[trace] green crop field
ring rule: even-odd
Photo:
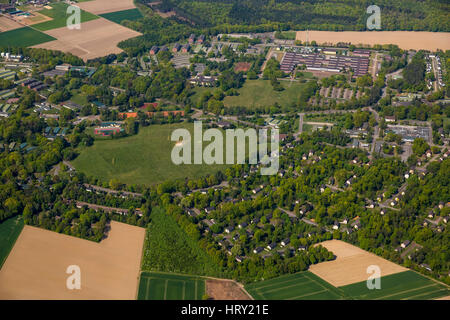
[[[247,80],[243,86],[243,87],[238,90],[240,95],[238,96],[227,96],[224,100],[224,105],[228,107],[239,106],[250,108],[271,106],[277,103],[281,105],[289,105],[298,101],[300,94],[300,90],[304,85],[303,83],[286,81],[282,80],[280,82],[286,90],[280,91],[274,91],[269,80]],[[213,91],[215,88],[196,88],[195,93],[192,99],[195,103],[200,99],[201,94],[205,91]]]
[[[138,300],[201,300],[205,292],[205,280],[201,278],[193,276],[185,275],[161,273],[147,272],[142,272],[140,278],[138,296]]]
[[[127,10],[113,12],[109,13],[101,14],[100,16],[104,18],[119,24],[123,21],[126,20],[130,20],[132,21],[137,20],[143,17],[140,11],[136,8],[135,9],[131,9]]]
[[[326,282],[309,271],[286,275],[272,279],[249,284],[244,287],[256,300],[332,300],[343,299],[345,298],[342,291]]]
[[[381,278],[381,289],[377,290],[368,290],[367,286],[365,281],[341,287],[340,288],[348,295],[355,299],[374,300],[400,300],[404,299],[408,300],[413,299],[421,300],[434,299],[436,298],[450,295],[450,291],[448,287],[436,281],[427,278],[413,271],[406,271],[396,274],[385,276]]]
[[[55,38],[46,34],[33,29],[29,27],[24,27],[0,33],[0,46],[17,46],[26,47],[31,46],[50,41],[56,40]]]
[[[123,183],[149,185],[165,181],[169,179],[192,178],[198,178],[213,174],[227,165],[201,165],[189,164],[174,165],[171,159],[171,153],[175,143],[170,140],[172,132],[178,128],[186,128],[191,131],[192,140],[193,124],[181,124],[153,125],[141,128],[138,134],[133,136],[119,139],[98,140],[90,147],[80,149],[80,155],[72,162],[77,170],[107,182],[114,178]],[[209,143],[203,143],[204,147]]]
[[[71,14],[67,14],[67,10],[68,4],[61,2],[51,4],[52,9],[44,9],[38,12],[44,15],[51,17],[54,20],[46,21],[32,26],[38,30],[45,31],[50,30],[58,28],[65,27],[67,23],[67,19],[71,16]],[[80,18],[81,23],[100,18],[98,16],[88,12],[81,10],[81,20]]]
[[[21,216],[15,216],[17,217],[10,218],[0,223],[0,269],[6,260],[8,256],[23,228],[24,224]]]
[[[407,271],[387,276],[381,278],[381,289],[376,289],[368,290],[366,281],[336,288],[308,271],[290,275],[287,275],[264,281],[250,284],[244,287],[255,299],[268,300],[311,300],[309,299],[320,300],[325,299],[329,300],[344,299],[367,300],[393,300],[412,299],[423,300],[434,299],[450,295],[450,291],[448,287],[436,281],[427,278],[413,271]]]

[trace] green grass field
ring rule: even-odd
[[[239,96],[227,96],[224,100],[224,105],[228,107],[239,106],[250,108],[270,106],[274,105],[276,102],[281,105],[289,105],[298,101],[300,94],[300,89],[304,84],[297,82],[283,81],[285,80],[280,81],[283,86],[286,89],[280,92],[273,90],[269,80],[247,80],[243,86],[243,87],[238,90],[240,94]],[[215,88],[195,88],[195,93],[191,98],[196,104],[201,95],[204,91],[213,91]]]
[[[43,43],[50,41],[56,40],[55,38],[46,34],[33,29],[29,27],[24,27],[0,33],[0,45],[5,46],[17,46],[26,47],[35,45]]]
[[[46,21],[32,26],[38,30],[45,31],[50,30],[62,27],[65,27],[67,23],[67,19],[71,16],[71,14],[67,14],[67,10],[68,4],[61,2],[51,4],[53,9],[44,9],[38,12],[44,15],[51,17],[54,20]],[[98,16],[88,12],[81,10],[81,23],[100,18]]]
[[[140,278],[138,296],[138,300],[201,300],[205,292],[205,280],[201,278],[193,276],[163,273],[146,272],[142,272]]]
[[[171,154],[174,144],[170,139],[173,130],[180,128],[186,128],[190,130],[193,139],[192,129],[194,124],[184,124],[160,125],[153,125],[141,128],[138,134],[133,136],[119,139],[109,140],[97,140],[92,147],[80,149],[81,154],[72,162],[76,169],[87,174],[108,182],[113,178],[117,178],[120,182],[131,184],[142,184],[149,185],[165,181],[169,179],[192,178],[197,178],[206,176],[212,174],[225,167],[225,165],[197,165],[193,164],[189,165],[176,165],[172,163]],[[204,147],[209,143],[203,143]]]
[[[309,271],[286,275],[272,279],[249,284],[244,287],[256,300],[332,300],[345,299],[342,291],[326,282]]]
[[[130,20],[132,21],[137,20],[143,17],[140,11],[136,8],[135,9],[131,9],[127,10],[119,11],[103,14],[99,15],[102,17],[109,20],[119,24],[123,21],[126,20]]]
[[[0,223],[0,269],[7,258],[16,241],[22,230],[24,225],[23,221],[22,216],[15,216],[17,217],[10,218]]]
[[[418,300],[428,300],[450,295],[450,289],[444,285],[433,280],[427,278],[413,271],[407,271],[387,276],[381,278],[381,290],[367,290],[366,281],[362,282],[340,287],[345,293],[355,299],[374,300],[409,300],[413,299]]]
[[[381,278],[381,289],[368,290],[366,281],[365,281],[337,288],[326,282],[312,273],[307,271],[295,274],[287,275],[268,280],[250,284],[244,287],[255,299],[266,300],[329,300],[344,299],[367,300],[410,300],[408,299],[423,300],[434,299],[450,295],[450,291],[448,287],[433,280],[427,278],[413,271],[407,271],[387,276]]]

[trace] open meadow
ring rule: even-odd
[[[274,91],[269,80],[247,80],[244,84],[242,88],[238,89],[239,93],[239,96],[228,96],[224,98],[224,105],[227,107],[240,106],[245,107],[250,109],[260,107],[271,106],[277,103],[281,105],[289,105],[297,102],[300,96],[300,89],[305,85],[297,81],[289,82],[291,81],[280,81],[285,90],[281,91]],[[206,91],[212,92],[215,88],[207,88],[199,87],[201,88],[194,88],[195,94],[191,99],[196,103],[200,98],[202,93]]]
[[[12,300],[19,299],[118,299],[132,300],[136,298],[142,249],[145,233],[145,229],[113,221],[107,238],[98,243],[30,226],[25,226],[0,272],[0,299]],[[81,276],[81,290],[69,290],[65,284],[69,276],[66,272],[67,268],[72,265],[80,266]]]
[[[185,164],[175,165],[171,159],[171,153],[175,142],[169,140],[174,129],[181,128],[186,128],[190,130],[192,135],[193,124],[180,124],[154,125],[140,128],[139,133],[130,137],[95,141],[93,146],[81,149],[80,155],[72,162],[76,169],[88,175],[94,176],[104,181],[109,181],[114,178],[124,183],[150,185],[172,179],[191,178],[198,178],[213,174],[226,166],[224,165],[189,165]]]

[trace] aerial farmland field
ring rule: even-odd
[[[31,46],[41,44],[55,40],[55,38],[42,32],[33,29],[29,27],[20,28],[0,33],[0,44],[7,46]]]
[[[0,272],[0,299],[12,300],[22,299],[119,299],[134,300],[137,292],[140,262],[145,229],[113,221],[107,237],[99,243],[74,237],[43,229],[29,226],[25,226],[3,266]],[[76,265],[80,267],[81,273],[81,290],[70,290],[66,287],[67,269],[71,265]]]
[[[121,11],[113,12],[102,14],[99,15],[104,18],[119,24],[123,21],[125,20],[129,20],[134,21],[132,20],[137,20],[143,17],[140,11],[136,8],[134,9],[130,9]]]
[[[149,272],[142,272],[140,279],[138,296],[138,300],[201,300],[205,292],[205,280],[199,277],[186,275]]]
[[[97,15],[102,14],[127,10],[136,8],[132,0],[94,0],[90,1],[84,1],[79,3],[78,6],[82,9]]]
[[[58,40],[42,44],[35,47],[53,50],[58,50],[74,54],[85,60],[92,59],[114,53],[118,54],[123,51],[116,46],[120,41],[139,36],[140,33],[103,18],[99,17],[100,18],[81,23],[80,29],[69,30],[66,26],[46,31],[44,31]]]
[[[346,286],[340,287],[347,295],[355,299],[374,300],[421,300],[434,299],[450,295],[450,289],[445,285],[434,280],[429,279],[413,271],[407,271],[390,275],[381,278],[381,289],[377,290],[367,290],[366,281],[360,282]]]
[[[343,292],[316,276],[310,272],[307,271],[294,274],[281,276],[279,277],[246,285],[245,288],[255,299],[260,300],[337,300],[345,298]]]
[[[44,9],[38,12],[52,18],[52,20],[33,25],[33,27],[39,30],[44,31],[50,30],[58,28],[65,27],[69,16],[66,12],[68,5],[62,2],[51,4],[52,9]],[[81,10],[81,23],[93,20],[100,18],[92,13]]]
[[[14,245],[15,242],[22,230],[24,225],[23,221],[22,216],[18,216],[7,219],[0,224],[0,269],[5,261]]]

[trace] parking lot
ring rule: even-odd
[[[404,142],[412,142],[416,139],[418,138],[422,138],[426,140],[427,142],[431,142],[432,135],[431,134],[431,129],[428,127],[411,126],[393,125],[388,125],[388,126],[387,130],[394,133],[402,136]]]

